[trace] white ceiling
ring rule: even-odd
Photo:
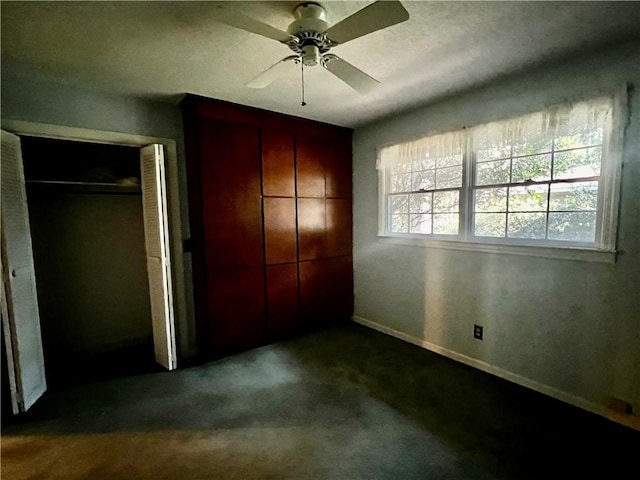
[[[249,89],[244,84],[290,52],[287,47],[272,40],[212,21],[212,11],[219,3],[284,30],[293,19],[292,12],[298,1],[238,2],[2,2],[2,68],[21,68],[49,78],[105,92],[174,101],[184,93],[193,93],[351,127],[421,105],[495,79],[619,41],[640,37],[640,2],[430,2],[403,2],[410,15],[410,20],[333,48],[333,52],[382,82],[372,93],[362,96],[320,67],[305,70],[307,107],[300,107],[300,71],[291,63],[291,74],[262,90]],[[320,1],[327,11],[327,19],[331,25],[371,2]]]

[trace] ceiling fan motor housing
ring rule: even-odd
[[[311,2],[306,2],[297,6],[294,12],[296,19],[289,27],[287,32],[294,36],[287,44],[289,48],[301,57],[302,61],[305,66],[314,66],[321,62],[321,55],[327,52],[333,45],[322,32],[326,31],[329,26],[325,19],[325,10],[321,5]]]

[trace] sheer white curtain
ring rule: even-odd
[[[467,135],[471,135],[474,150],[480,149],[506,147],[515,144],[546,142],[558,137],[580,134],[588,135],[606,130],[611,120],[612,98],[609,96],[550,108],[544,111],[480,125],[468,129],[428,136],[381,148],[377,160],[377,169],[391,168],[395,171],[410,171],[412,162],[423,159],[449,157],[461,154],[464,148],[464,142]]]
[[[377,159],[377,169],[384,169],[391,168],[397,171],[412,171],[412,162],[417,162],[423,160],[434,160],[440,158],[447,158],[461,155],[463,153],[464,131],[458,131],[430,136],[382,148]]]
[[[479,149],[520,144],[534,144],[550,141],[555,138],[576,135],[602,135],[603,130],[607,127],[611,119],[612,103],[611,97],[605,97],[592,100],[550,108],[544,111],[500,121],[480,125],[468,130],[473,140],[474,150]]]

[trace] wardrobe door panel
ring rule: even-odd
[[[325,263],[325,275],[327,279],[327,294],[329,298],[327,312],[327,318],[329,322],[334,322],[347,320],[353,315],[353,275],[352,258],[349,256],[327,259]]]
[[[326,199],[326,252],[329,257],[352,255],[352,232],[351,209],[351,199]]]
[[[307,260],[321,258],[326,256],[326,226],[325,199],[298,198],[298,240],[299,260]]]
[[[209,269],[259,266],[263,264],[262,212],[260,169],[260,146],[258,129],[249,126],[203,121],[200,127],[200,150],[204,236],[206,264]]]
[[[311,135],[298,134],[296,137],[296,159],[297,181],[297,197],[310,197],[321,198],[325,196],[325,173],[324,168],[325,148],[323,139]]]
[[[270,342],[290,336],[297,331],[298,311],[298,267],[297,263],[292,263],[288,264],[276,265],[267,267],[267,287],[268,337]]]
[[[273,264],[293,262],[297,261],[296,218],[296,202],[294,198],[264,197],[264,204],[265,257],[267,265]]]
[[[351,198],[352,194],[352,172],[351,149],[351,138],[344,139],[340,138],[329,143],[325,160],[325,172],[326,198]]]
[[[353,312],[353,282],[351,257],[338,257],[304,262],[300,262],[300,325],[306,329],[314,329],[340,321],[348,320]]]
[[[330,299],[327,287],[326,269],[324,260],[314,260],[314,261],[299,262],[300,302],[300,324],[302,329],[309,330],[319,328],[327,323],[328,303]]]
[[[276,130],[262,129],[262,173],[263,195],[268,196],[274,196],[295,197],[295,192],[294,138],[291,133]]]
[[[210,334],[210,344],[213,349],[220,353],[230,352],[255,347],[264,343],[266,326],[265,317],[265,301],[264,268],[248,268],[213,272],[209,272],[208,279],[209,317],[211,323]]]

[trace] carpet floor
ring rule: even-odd
[[[48,392],[26,415],[3,423],[1,442],[2,479],[343,479],[476,479],[637,478],[640,433],[422,349],[355,324],[346,324],[216,361],[183,368],[173,372],[156,372],[75,383]]]

